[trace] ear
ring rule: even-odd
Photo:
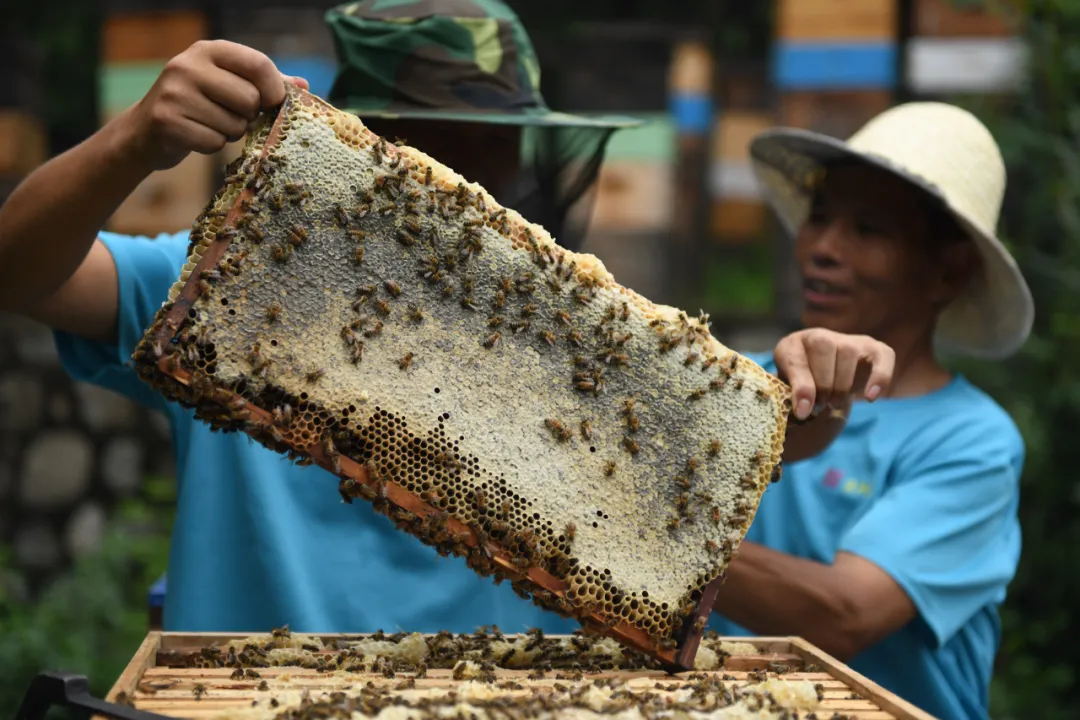
[[[948,304],[962,291],[973,276],[981,263],[981,259],[973,241],[967,237],[949,242],[938,249],[932,271],[933,279],[930,290],[930,297],[936,306],[943,307]]]

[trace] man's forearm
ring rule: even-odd
[[[41,166],[20,184],[0,209],[0,310],[24,310],[60,287],[74,272],[86,256],[99,230],[120,204],[149,173],[149,167],[138,159],[125,113],[82,143]]]
[[[857,614],[854,608],[849,607],[839,580],[832,572],[832,566],[778,552],[751,542],[744,542],[727,570],[726,578],[713,609],[756,634],[781,636],[798,635],[841,659],[848,658],[859,651]]]

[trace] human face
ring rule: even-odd
[[[908,183],[879,169],[861,165],[842,165],[829,170],[813,202],[810,215],[796,238],[796,258],[803,282],[803,325],[852,334],[865,334],[887,342],[901,333],[929,339],[938,310],[956,293],[961,275],[951,249],[947,253],[942,246],[962,244],[967,252],[971,243],[948,243],[951,238],[937,237],[942,232],[924,195]]]
[[[521,150],[521,132],[519,127],[465,122],[403,119],[362,118],[363,122],[374,132],[390,140],[398,138],[450,168],[470,182],[478,183],[500,201],[501,195],[509,190],[519,174]]]

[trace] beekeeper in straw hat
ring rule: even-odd
[[[165,630],[263,632],[286,623],[299,632],[439,631],[469,632],[495,622],[510,632],[541,624],[548,632],[576,627],[519,599],[510,588],[476,576],[460,558],[444,559],[364,504],[342,504],[334,476],[315,466],[299,467],[239,434],[213,433],[188,410],[166,402],[139,379],[127,360],[186,263],[188,230],[152,239],[101,232],[103,223],[150,172],[176,165],[191,152],[212,153],[244,135],[251,119],[285,99],[285,83],[305,84],[302,79],[283,77],[268,57],[251,48],[219,40],[197,43],[170,61],[145,97],[75,148],[49,161],[24,180],[0,211],[0,311],[17,311],[53,327],[63,367],[74,377],[118,392],[165,414],[171,422],[180,496],[169,561]],[[362,1],[333,9],[326,15],[339,56],[339,75],[328,98],[386,136],[401,136],[470,179],[484,183],[497,199],[552,229],[561,244],[574,248],[581,235],[568,230],[564,212],[590,185],[609,133],[637,122],[623,118],[586,118],[550,111],[539,92],[539,67],[526,31],[509,7],[495,0]],[[857,389],[854,376],[830,378],[827,389],[838,397],[870,387],[888,389],[893,355],[884,343],[870,338],[822,330],[776,348],[780,365],[809,367],[812,372],[793,378],[799,393],[817,396],[816,369],[862,364],[870,371]],[[523,163],[524,133],[565,132],[561,138],[541,137]],[[576,163],[566,163],[560,150],[573,145]]]
[[[803,326],[877,338],[895,350],[892,386],[872,404],[855,402],[838,438],[821,455],[786,466],[782,481],[768,488],[745,542],[730,569],[711,626],[723,634],[801,635],[937,717],[949,720],[987,717],[989,679],[1000,636],[997,608],[1016,569],[1021,545],[1016,503],[1025,447],[1013,420],[992,399],[938,362],[934,348],[990,359],[1007,357],[1023,344],[1033,324],[1033,298],[1016,264],[995,233],[1005,187],[1005,167],[992,135],[972,114],[948,104],[922,102],[897,106],[876,117],[846,142],[802,130],[777,128],[760,134],[751,145],[752,163],[768,201],[795,240],[795,253],[802,280]],[[838,363],[813,369],[814,385],[824,388],[855,372],[852,366]],[[788,378],[804,377],[808,369],[767,355],[754,359]]]

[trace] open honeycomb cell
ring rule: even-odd
[[[193,230],[188,263],[134,356],[144,378],[166,396],[197,409],[197,416],[221,431],[242,431],[300,463],[316,462],[339,476],[343,500],[367,499],[401,528],[446,554],[463,554],[476,572],[511,581],[516,592],[550,610],[643,637],[653,649],[671,650],[708,585],[721,576],[752,520],[763,490],[777,475],[790,402],[787,386],[710,336],[707,319],[655,304],[616,283],[596,257],[561,250],[544,230],[497,204],[487,192],[415,149],[385,142],[352,117],[301,90],[292,90],[279,112],[266,115]]]

